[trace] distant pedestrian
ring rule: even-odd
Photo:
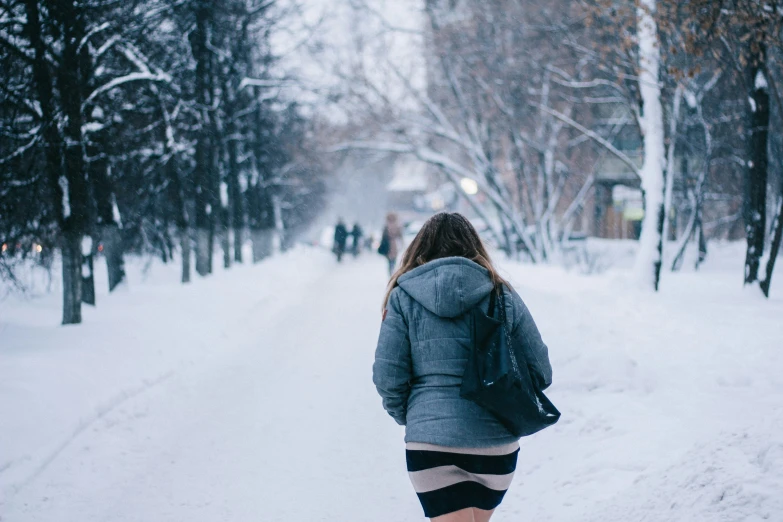
[[[351,232],[352,240],[352,253],[355,258],[360,253],[361,247],[361,242],[363,235],[363,231],[358,222],[356,222],[353,227]]]
[[[402,236],[402,231],[395,213],[389,213],[386,217],[386,222],[384,227],[380,245],[377,252],[388,259],[389,276],[393,274],[396,264],[396,260],[401,248]]]
[[[470,357],[483,357],[479,354],[470,355],[477,347],[474,329],[480,312],[485,320],[501,328],[496,353],[505,353],[520,376],[525,372],[529,389],[543,390],[551,383],[552,373],[547,350],[531,315],[521,298],[496,271],[477,233],[469,221],[459,214],[442,213],[433,217],[424,225],[403,256],[402,265],[390,280],[373,369],[373,379],[386,411],[401,425],[406,427],[406,460],[411,481],[427,517],[440,522],[488,522],[510,485],[516,468],[520,435],[527,434],[506,423],[498,410],[492,412],[462,393],[463,382],[471,383],[473,374],[466,374]],[[515,388],[504,386],[513,370],[508,370],[500,379],[483,386],[498,385],[503,405],[514,412],[517,407]],[[542,407],[531,401],[531,418],[535,418]]]
[[[337,261],[341,263],[342,257],[345,252],[348,234],[347,228],[342,219],[340,218],[335,228],[333,251],[337,257]]]

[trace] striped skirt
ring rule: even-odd
[[[487,448],[453,448],[428,444],[411,442],[406,444],[406,457],[409,476],[427,517],[432,518],[471,507],[486,510],[495,509],[501,502],[512,480],[516,466],[519,444],[515,442],[507,445]]]

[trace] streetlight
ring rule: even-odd
[[[461,179],[460,185],[464,193],[468,195],[474,195],[478,193],[478,184],[475,180],[466,177]]]

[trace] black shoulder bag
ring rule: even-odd
[[[505,294],[500,284],[492,291],[487,314],[479,307],[472,308],[472,348],[461,385],[460,396],[472,401],[490,411],[515,436],[520,437],[533,434],[557,422],[560,417],[560,412],[536,385],[526,360],[520,366],[516,355],[525,353],[524,347],[515,347],[509,331],[506,319]],[[498,293],[500,297],[498,319],[493,318]]]

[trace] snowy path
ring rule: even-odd
[[[379,304],[384,285],[383,263],[364,262],[341,266],[318,281],[303,295],[270,317],[251,317],[236,334],[225,339],[225,356],[186,369],[106,415],[49,465],[45,472],[16,495],[8,507],[7,520],[114,521],[384,520],[393,506],[393,520],[416,519],[419,509],[405,474],[401,435],[381,409],[369,376],[380,317]]]
[[[148,371],[148,377],[73,426],[64,420],[38,416],[28,425],[21,416],[39,407],[32,388],[22,397],[23,411],[12,409],[10,398],[20,384],[0,382],[0,415],[14,414],[18,434],[32,434],[35,426],[67,427],[53,448],[31,458],[11,455],[8,466],[22,477],[0,500],[0,519],[4,522],[49,521],[289,521],[392,522],[424,519],[405,472],[402,431],[382,410],[370,378],[385,279],[383,263],[373,255],[337,266],[323,254],[298,254],[224,278],[198,282],[218,300],[198,321],[174,323],[132,341],[143,345],[157,339],[173,352],[179,328],[192,329],[210,349],[181,363],[174,359]],[[633,292],[619,296],[611,281],[573,276],[557,269],[523,267],[507,263],[504,268],[530,306],[552,351],[556,382],[550,395],[565,413],[557,427],[522,442],[517,476],[496,520],[694,522],[783,520],[783,442],[783,394],[779,382],[783,359],[779,351],[781,301],[762,302],[750,297],[738,307],[733,288],[717,286],[714,280],[683,280],[683,289],[643,303]],[[144,315],[150,299],[142,292],[117,298],[147,303],[132,314],[135,321],[149,324],[165,310],[195,297],[178,292],[156,292],[158,304]],[[11,349],[6,379],[30,380],[44,359],[27,362]],[[36,335],[70,335],[78,330],[13,329],[4,330],[32,342]],[[108,357],[84,375],[113,375]],[[132,319],[109,315],[93,321],[118,326]],[[19,453],[31,451],[19,437],[5,438]],[[10,475],[0,446],[0,480]],[[56,395],[42,393],[40,403],[58,404]],[[750,336],[741,329],[749,320],[755,329]]]

